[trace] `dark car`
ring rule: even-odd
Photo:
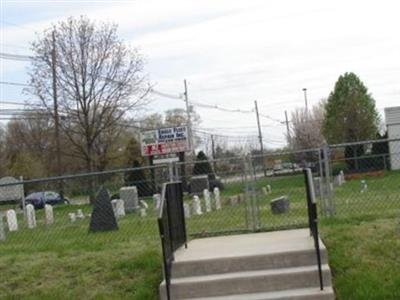
[[[31,204],[37,209],[43,208],[45,204],[55,205],[60,204],[69,204],[69,202],[66,198],[62,199],[60,195],[58,193],[51,191],[45,191],[43,192],[37,192],[29,194],[25,199],[25,205],[30,204]]]

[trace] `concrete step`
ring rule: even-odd
[[[175,261],[172,266],[172,278],[180,278],[190,276],[197,276],[228,273],[237,272],[275,269],[316,265],[317,261],[316,253],[314,248],[304,250],[297,250],[264,254],[235,256],[195,260],[197,259],[182,261]],[[321,258],[322,264],[327,264],[328,260],[325,248],[321,248]]]
[[[269,292],[295,289],[319,287],[318,269],[316,265],[308,266],[264,270],[239,272],[178,278],[171,279],[171,293],[172,299],[179,299],[209,297],[223,296],[228,295]],[[323,277],[325,286],[331,286],[331,276],[329,266],[326,264],[323,265]],[[160,292],[163,299],[165,292],[165,281],[160,285]]]
[[[199,298],[188,298],[183,300],[334,300],[335,298],[333,288],[329,286],[324,288],[323,292],[318,288],[294,289],[275,292],[259,293],[249,293],[237,295],[229,295],[213,297]]]

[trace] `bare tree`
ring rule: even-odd
[[[303,108],[298,108],[292,113],[291,124],[291,130],[290,137],[287,137],[290,147],[295,150],[315,148],[316,147],[320,147],[324,141],[324,138],[322,134],[322,124],[324,119],[325,109],[325,104],[326,102],[322,100],[321,102],[313,106],[311,110],[307,110]]]
[[[58,93],[58,104],[60,116],[60,129],[70,142],[76,155],[80,156],[85,161],[87,171],[92,171],[95,166],[96,147],[101,143],[111,143],[114,137],[118,136],[123,127],[121,124],[125,115],[129,112],[137,109],[146,103],[146,99],[149,89],[143,70],[144,62],[137,49],[128,47],[117,37],[117,25],[105,23],[96,23],[85,17],[71,18],[61,22],[46,30],[32,45],[34,56],[30,72],[30,83],[34,87],[28,91],[38,97],[43,105],[55,119],[53,108],[52,61],[52,51],[55,51],[56,89]]]

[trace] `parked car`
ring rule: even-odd
[[[30,204],[31,204],[36,208],[34,209],[39,209],[43,208],[45,204],[55,205],[60,204],[69,204],[69,200],[65,198],[63,200],[61,197],[58,193],[51,191],[45,191],[43,192],[37,192],[29,194],[25,199],[25,205]]]

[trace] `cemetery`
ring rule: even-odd
[[[26,208],[26,216],[12,206],[1,206],[2,221],[0,225],[0,269],[7,279],[0,284],[0,292],[9,291],[11,285],[17,286],[16,295],[22,296],[31,291],[22,282],[14,281],[12,274],[18,270],[23,271],[23,282],[30,282],[32,291],[38,290],[38,299],[47,295],[60,295],[60,299],[75,297],[79,294],[89,298],[93,296],[89,290],[75,289],[73,280],[68,277],[77,271],[83,275],[81,279],[96,287],[96,295],[112,295],[124,299],[129,291],[134,291],[135,299],[156,299],[158,285],[161,280],[161,257],[156,216],[162,195],[156,194],[151,197],[139,198],[134,187],[122,187],[119,191],[121,199],[110,200],[108,191],[100,191],[108,200],[102,203],[61,205],[55,206],[46,205],[44,209],[35,210],[30,204]],[[222,232],[237,233],[256,229],[267,230],[302,227],[307,223],[307,214],[305,198],[304,179],[302,175],[259,178],[256,182],[256,198],[259,217],[256,225],[248,216],[250,194],[246,193],[242,182],[232,181],[222,189],[204,190],[196,194],[186,194],[184,198],[184,210],[189,238],[212,236]],[[373,223],[363,224],[362,219],[377,220],[377,226],[383,230],[388,230],[397,224],[394,217],[398,216],[400,205],[398,201],[398,182],[400,182],[400,172],[386,172],[383,176],[345,180],[341,174],[334,187],[335,218],[321,218],[321,234],[328,247],[330,243],[341,243],[339,239],[343,227],[348,228],[347,236],[352,232],[360,234],[360,231],[340,222],[340,220],[353,220],[370,229]],[[46,280],[46,289],[37,284],[42,281],[31,272],[39,272],[43,267],[48,274],[59,272],[63,279],[63,287],[59,286],[57,281]],[[345,249],[339,248],[329,255],[334,255],[333,270],[340,267],[340,256]],[[278,207],[279,213],[275,212],[271,205],[278,199],[284,199],[284,204]],[[122,286],[126,276],[133,276],[128,285]],[[113,282],[112,287],[101,289],[107,280]],[[94,270],[105,269],[105,274],[99,277]],[[136,267],[144,272],[140,276],[134,275]],[[341,279],[333,277],[334,282],[338,282],[340,288]],[[63,288],[68,289],[67,295],[63,295]],[[385,262],[385,268],[390,270],[391,266]],[[16,262],[10,269],[10,261]],[[342,286],[350,284],[343,280]],[[356,237],[365,243],[361,236]],[[360,265],[360,271],[366,266]],[[46,263],[50,259],[51,264]]]

